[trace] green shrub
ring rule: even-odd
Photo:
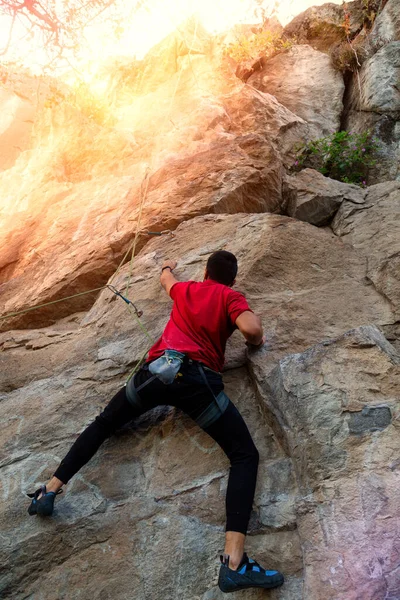
[[[299,148],[294,166],[295,171],[307,167],[314,168],[326,176],[346,183],[350,183],[366,187],[369,169],[376,164],[375,155],[379,145],[369,130],[359,134],[355,134],[345,131],[341,131],[305,144]]]
[[[248,60],[257,58],[261,55],[268,57],[288,49],[292,47],[295,42],[292,40],[284,40],[278,33],[269,31],[261,31],[249,37],[241,36],[236,43],[231,43],[224,48],[224,55],[229,56],[239,63]]]

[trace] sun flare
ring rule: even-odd
[[[256,0],[175,0],[171,2],[164,0],[144,0],[140,4],[118,0],[117,4],[121,21],[121,26],[114,28],[107,19],[102,23],[88,26],[85,30],[78,56],[70,57],[69,63],[79,71],[85,70],[90,63],[99,63],[116,56],[128,56],[140,59],[156,44],[177,28],[188,18],[195,15],[202,27],[212,34],[220,33],[229,29],[235,24],[246,23],[258,23],[262,21],[263,16],[276,16],[283,26],[297,14],[311,6],[324,4],[324,0],[265,0],[261,2]],[[22,27],[17,24],[18,44],[12,44],[8,53],[3,60],[18,60],[31,68],[33,72],[40,73],[46,64],[47,59],[45,50],[35,38],[24,39]],[[4,40],[8,35],[9,21],[3,14],[0,18],[0,35]],[[333,0],[334,3],[340,4],[342,0]],[[64,71],[69,69],[64,65]]]

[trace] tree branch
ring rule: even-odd
[[[3,40],[4,48],[0,45],[0,56],[5,56],[15,42],[15,37],[17,29],[21,23],[26,31],[35,32],[41,32],[41,44],[51,61],[55,55],[59,55],[58,48],[68,53],[77,51],[82,43],[84,31],[87,26],[91,26],[94,21],[102,22],[110,18],[110,26],[115,22],[121,22],[124,18],[123,7],[119,8],[119,0],[72,0],[68,1],[46,0],[0,0],[0,14],[8,16],[10,20],[10,29],[6,40]],[[132,4],[136,10],[145,0],[133,0]]]
[[[38,18],[38,19],[44,21],[55,33],[58,29],[58,24],[49,16],[47,12],[43,14],[38,11],[35,7],[35,0],[25,0],[23,4],[23,8],[25,8],[32,14]]]

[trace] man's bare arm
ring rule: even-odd
[[[235,322],[238,328],[245,338],[249,345],[256,347],[262,346],[265,341],[263,334],[263,330],[260,317],[256,315],[250,311],[244,311],[236,320]]]
[[[177,262],[174,260],[168,260],[163,263],[162,267],[162,271],[160,277],[160,281],[167,294],[170,295],[170,291],[173,285],[179,281],[174,277],[172,271],[177,267]]]

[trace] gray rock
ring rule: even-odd
[[[238,288],[244,291],[255,311],[262,315],[268,342],[262,350],[250,353],[253,381],[245,368],[236,368],[245,359],[243,339],[236,332],[227,351],[226,391],[238,405],[262,457],[247,550],[267,566],[283,570],[289,582],[270,597],[282,600],[304,600],[319,596],[320,584],[311,582],[306,593],[301,592],[304,563],[309,570],[317,569],[318,557],[308,551],[309,532],[300,507],[308,503],[308,492],[292,467],[299,455],[283,436],[273,409],[263,401],[270,374],[279,361],[292,352],[303,352],[321,339],[333,339],[354,325],[395,322],[388,302],[365,280],[366,260],[329,231],[284,216],[261,214],[200,216],[178,226],[175,237],[153,239],[139,254],[133,265],[128,295],[143,312],[141,328],[122,302],[105,289],[85,318],[83,327],[69,320],[47,329],[3,333],[0,337],[0,416],[3,434],[0,441],[0,485],[3,501],[0,508],[1,597],[16,599],[61,597],[68,584],[68,598],[93,597],[126,600],[135,585],[135,599],[162,598],[221,598],[216,586],[218,567],[217,556],[223,545],[224,503],[228,463],[221,450],[185,416],[165,407],[149,413],[113,436],[71,482],[65,495],[57,499],[55,518],[46,522],[26,517],[27,499],[22,495],[49,477],[80,431],[99,413],[164,327],[172,301],[160,292],[159,267],[166,256],[178,257],[177,276],[182,279],[201,279],[208,254],[221,247],[235,252],[239,259]],[[333,444],[326,445],[326,411],[335,419],[350,421],[349,412],[363,411],[363,405],[355,401],[342,416],[336,408],[337,391],[313,422],[313,440],[319,440],[321,452],[307,468],[317,476],[348,469],[348,449],[339,445],[344,428],[338,430]],[[373,328],[366,339],[361,331],[357,346],[379,347],[382,356],[388,356],[389,343]],[[393,414],[394,388],[381,388],[371,405],[388,406]],[[131,268],[124,266],[113,283],[125,290]],[[351,440],[389,432],[395,425],[394,419],[383,431],[351,434]],[[332,385],[341,386],[342,362],[333,375]],[[330,527],[329,515],[319,515],[318,528]],[[156,574],[151,580],[146,566],[151,561]],[[392,445],[378,445],[379,453],[389,452]],[[174,570],[164,557],[174,554]],[[253,600],[263,597],[263,592],[251,592]],[[352,333],[349,348],[356,344],[356,336]],[[355,381],[361,380],[360,371],[355,368]],[[369,375],[368,390],[376,388]],[[363,362],[359,369],[371,372]],[[343,546],[353,548],[348,540]],[[48,544],[41,543],[45,534]]]
[[[110,385],[74,378],[74,386],[65,387],[66,380],[56,377],[23,387],[2,399],[4,458],[0,471],[0,486],[2,494],[0,550],[1,554],[0,587],[3,598],[62,597],[68,577],[68,598],[89,597],[126,599],[135,581],[135,598],[144,599],[157,596],[191,598],[201,596],[216,587],[217,557],[223,543],[224,503],[228,463],[222,452],[211,439],[186,417],[167,411],[153,417],[146,416],[105,443],[94,459],[71,482],[64,497],[57,500],[55,518],[45,521],[26,517],[27,499],[21,495],[48,477],[79,431],[96,415],[100,407],[120,384],[120,375]],[[289,460],[283,455],[259,410],[246,370],[240,370],[225,376],[226,390],[238,406],[251,430],[261,456],[260,470],[267,474],[260,478],[254,507],[262,522],[261,530],[253,531],[248,544],[249,552],[256,553],[260,559],[285,571],[293,582],[300,580],[302,568],[301,551],[294,518],[296,488]],[[286,600],[293,599],[293,584],[277,597]],[[174,570],[165,558],[172,554],[174,558]],[[38,543],[44,534],[48,539],[46,544]],[[12,535],[17,527],[19,536]],[[148,565],[153,565],[150,577]]]
[[[396,315],[399,316],[400,296],[400,271],[399,264],[400,242],[399,228],[400,224],[400,182],[390,182],[369,187],[364,205],[355,205],[346,201],[342,205],[333,222],[332,227],[335,233],[342,238],[344,242],[351,245],[365,256],[368,262],[367,275],[379,292],[388,298],[392,305]]]
[[[400,178],[399,166],[400,162],[400,93],[398,89],[398,84],[400,76],[400,41],[393,41],[383,47],[367,61],[363,65],[359,74],[354,75],[350,86],[348,112],[346,119],[346,129],[358,133],[369,130],[379,139],[379,147],[377,153],[377,165],[370,170],[369,183],[376,183]],[[373,34],[370,39],[374,39]]]
[[[395,466],[400,448],[400,439],[397,422],[388,416],[399,411],[400,357],[375,327],[363,327],[349,332],[334,341],[318,345],[302,353],[286,357],[260,385],[260,392],[274,415],[276,426],[293,460],[297,478],[303,496],[297,507],[299,532],[305,542],[303,548],[305,564],[305,597],[349,600],[394,597],[399,590],[397,574],[400,552],[396,540],[399,517],[400,495]],[[382,398],[388,401],[386,406],[382,407]]]
[[[305,169],[291,177],[286,177],[284,181],[283,194],[284,200],[287,205],[287,212],[289,216],[312,224],[318,226],[326,225],[333,217],[344,200],[357,204],[363,204],[366,195],[366,191],[354,185],[345,184],[335,180],[326,177],[317,171],[310,169]]]
[[[392,421],[392,416],[390,408],[386,407],[366,407],[360,411],[351,413],[348,424],[350,433],[359,434],[368,432],[379,431],[386,428]]]
[[[393,41],[383,47],[364,63],[359,74],[359,80],[361,88],[357,85],[353,85],[352,107],[358,110],[372,112],[383,113],[396,112],[400,111],[400,93],[397,89],[400,75],[400,41]]]
[[[287,107],[290,111],[305,120],[309,125],[309,135],[313,138],[321,137],[337,130],[340,124],[340,118],[343,108],[344,83],[342,74],[334,70],[329,57],[325,54],[317,51],[306,45],[292,47],[289,51],[278,55],[267,61],[261,71],[251,76],[248,80],[249,84],[264,92],[274,95],[280,103]]]
[[[400,14],[397,0],[388,0],[383,9],[376,18],[370,37],[370,42],[374,50],[376,51],[387,44],[393,41],[400,41]]]
[[[346,127],[351,131],[355,133],[362,133],[368,130],[373,134],[378,141],[378,147],[375,158],[377,163],[369,169],[368,180],[370,185],[381,183],[386,181],[399,180],[400,176],[400,112],[394,113],[379,114],[374,112],[363,112],[351,111],[346,121]]]

